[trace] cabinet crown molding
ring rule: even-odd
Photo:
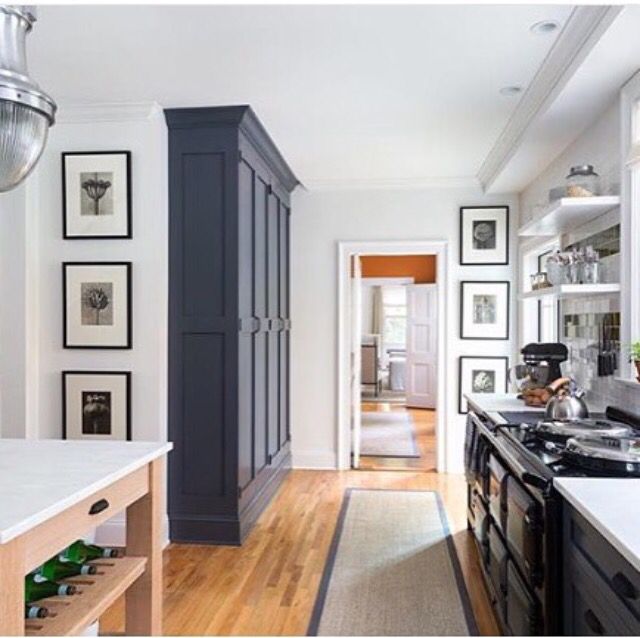
[[[165,115],[169,129],[199,128],[206,127],[238,128],[260,152],[264,160],[289,192],[293,191],[301,183],[291,169],[251,107],[247,105],[181,108],[164,109]]]

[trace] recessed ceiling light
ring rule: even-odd
[[[551,20],[545,20],[536,23],[531,26],[530,29],[531,32],[537,35],[546,35],[550,33],[555,32],[560,26],[558,22]]]
[[[499,92],[501,95],[509,97],[519,95],[523,90],[521,86],[513,85],[511,86],[506,86],[500,89]]]

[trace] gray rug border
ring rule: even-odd
[[[460,564],[442,500],[437,490],[404,490],[377,488],[366,488],[353,487],[345,489],[343,500],[330,546],[327,559],[317,594],[306,636],[317,636],[330,581],[337,556],[337,551],[343,530],[352,492],[357,491],[417,492],[436,494],[435,495],[441,522],[444,530],[449,554],[469,633],[473,636],[478,636],[479,632]]]
[[[360,453],[360,457],[375,458],[385,458],[412,459],[416,458],[418,459],[422,458],[417,442],[417,438],[415,426],[415,423],[412,416],[408,415],[411,420],[411,436],[414,453],[411,455],[398,455],[366,454]],[[361,426],[362,429],[362,423]]]

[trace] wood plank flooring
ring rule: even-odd
[[[496,635],[498,631],[482,580],[475,550],[466,529],[465,483],[462,476],[423,472],[393,471],[313,471],[293,470],[242,547],[232,547],[172,544],[165,552],[164,634],[176,635],[305,635],[315,600],[345,488],[350,487],[438,490],[443,499],[480,632],[484,635]],[[123,604],[120,600],[101,620],[101,634],[121,633],[123,627]]]
[[[436,441],[435,430],[436,412],[432,410],[407,408],[401,404],[374,402],[362,402],[362,412],[408,412],[413,418],[416,431],[416,439],[421,458],[393,458],[371,457],[361,456],[360,469],[371,470],[383,470],[414,471],[418,470],[427,471],[435,471],[437,466],[436,461]]]

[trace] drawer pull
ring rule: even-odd
[[[109,502],[105,499],[100,499],[92,505],[89,511],[89,515],[96,515],[106,510],[109,506]]]
[[[620,596],[627,599],[636,600],[638,597],[638,592],[634,585],[629,580],[626,576],[619,572],[612,577],[612,586],[615,592]]]
[[[604,629],[602,623],[591,609],[589,609],[585,612],[584,617],[585,621],[590,629],[597,635],[604,635]]]

